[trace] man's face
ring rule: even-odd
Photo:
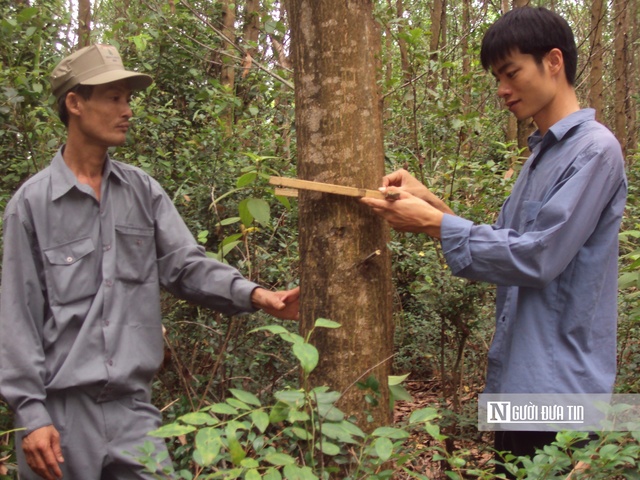
[[[516,49],[503,60],[492,65],[491,71],[498,84],[498,94],[504,101],[507,108],[521,121],[532,116],[539,126],[540,120],[546,117],[556,95],[556,83],[549,72],[547,56],[543,58],[541,63],[537,63],[532,55],[519,53]]]
[[[130,126],[129,122],[133,115],[130,106],[132,91],[125,80],[107,84],[95,86],[91,97],[87,100],[78,96],[78,107],[80,114],[77,119],[78,130],[88,143],[106,147],[123,145],[126,140],[126,134]]]

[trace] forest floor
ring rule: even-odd
[[[480,469],[486,468],[487,464],[493,457],[491,449],[493,442],[493,432],[476,432],[470,435],[451,435],[449,439],[443,442],[438,442],[424,430],[417,431],[411,433],[410,443],[421,451],[407,468],[432,480],[450,479],[445,472],[452,469],[444,460],[434,460],[434,455],[438,453],[437,447],[443,451],[455,452],[459,455],[463,454],[468,466]],[[441,388],[437,382],[415,382],[407,382],[405,387],[412,396],[414,401],[397,401],[394,411],[394,423],[401,423],[410,416],[413,411],[429,407],[437,407],[441,405]],[[402,473],[393,477],[401,480],[415,478],[406,473]],[[441,433],[447,434],[446,427],[441,427]]]

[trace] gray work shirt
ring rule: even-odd
[[[595,120],[595,111],[584,109],[566,117],[554,125],[543,137],[537,131],[530,139],[532,154],[523,167],[495,225],[476,225],[462,218],[445,215],[442,224],[442,246],[448,264],[455,275],[497,284],[496,330],[489,354],[486,393],[608,393],[612,391],[616,372],[617,283],[618,278],[618,234],[626,199],[627,183],[620,146],[613,134]]]
[[[17,427],[26,427],[28,432],[52,423],[43,403],[48,392],[74,387],[88,387],[98,401],[106,401],[124,395],[140,395],[148,399],[151,379],[161,364],[163,353],[160,301],[160,285],[179,297],[228,314],[253,311],[250,300],[251,293],[258,285],[243,278],[237,270],[206,256],[203,248],[197,244],[168,196],[156,181],[140,169],[106,158],[99,202],[89,186],[80,183],[64,162],[61,149],[48,167],[27,181],[11,199],[4,214],[4,249],[0,314],[0,391],[15,412]]]

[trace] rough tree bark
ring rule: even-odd
[[[345,392],[339,404],[345,413],[356,416],[363,427],[368,428],[391,421],[388,399],[387,377],[390,372],[393,343],[390,254],[386,246],[389,239],[388,227],[355,199],[303,191],[299,195],[301,310],[300,328],[305,335],[317,318],[328,318],[343,324],[336,330],[319,329],[312,340],[320,352],[320,362],[311,379],[312,385],[328,385],[334,390]],[[372,14],[372,2],[363,0],[288,0],[287,5],[292,32],[292,54],[295,84],[295,110],[299,177],[303,179],[369,188],[377,188],[384,173],[381,97],[377,86],[381,35]],[[362,393],[352,385],[358,378],[365,379],[373,374],[380,383],[381,396],[375,408],[365,403]],[[372,423],[365,422],[368,409],[373,419]]]
[[[623,153],[626,158],[627,122],[627,116],[626,111],[628,90],[627,89],[628,63],[627,58],[628,44],[627,46],[628,20],[627,0],[614,0],[613,6],[615,22],[614,47],[615,51],[614,60],[615,82],[614,111],[615,113],[613,129],[616,136],[621,144],[623,149]]]
[[[590,51],[590,64],[591,68],[589,78],[590,83],[589,100],[590,106],[596,110],[596,117],[599,121],[603,120],[604,101],[603,92],[603,58],[602,35],[604,23],[604,15],[605,13],[603,0],[593,0],[591,7],[591,28]]]
[[[91,40],[90,36],[91,32],[91,4],[90,0],[79,0],[78,7],[78,47],[80,48],[91,45]]]

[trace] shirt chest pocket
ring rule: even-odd
[[[52,305],[62,305],[67,304],[91,297],[97,292],[99,280],[98,273],[99,273],[95,248],[91,239],[87,237],[61,245],[49,248],[43,251],[46,258],[45,271],[49,300]]]
[[[155,240],[154,229],[151,227],[138,227],[121,225],[117,225],[116,228],[116,275],[118,279],[126,282],[143,283],[157,277]]]

